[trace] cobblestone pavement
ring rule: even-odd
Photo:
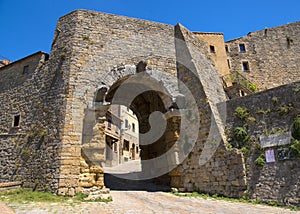
[[[78,203],[72,203],[71,201],[65,204],[49,203],[8,204],[15,210],[16,214],[41,214],[45,213],[70,214],[84,213],[97,214],[151,214],[155,213],[164,214],[214,214],[214,213],[221,214],[279,214],[300,213],[300,212],[292,211],[286,209],[266,206],[216,200],[212,199],[193,198],[185,197],[178,197],[168,193],[162,192],[130,191],[112,191],[111,193],[113,197],[113,202],[107,203],[94,202]],[[0,213],[4,213],[1,208]]]

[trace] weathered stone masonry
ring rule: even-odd
[[[176,27],[178,31],[184,32],[184,38],[178,38],[174,38],[175,32],[173,26],[134,19],[86,11],[76,11],[62,18],[57,28],[61,29],[59,40],[64,41],[65,49],[70,51],[70,70],[66,72],[69,76],[69,89],[67,97],[67,108],[63,141],[62,142],[64,163],[60,172],[61,178],[59,184],[61,193],[71,192],[77,186],[79,170],[78,163],[80,156],[78,152],[64,153],[64,149],[75,148],[80,148],[82,139],[82,123],[85,109],[93,105],[93,99],[98,88],[104,84],[107,88],[112,87],[122,78],[126,77],[126,72],[115,76],[112,69],[121,65],[136,65],[141,61],[146,61],[148,66],[153,70],[157,70],[176,77],[176,61],[181,62],[176,53],[182,51],[182,47],[175,47],[175,39],[184,43],[189,40],[187,52],[193,55],[188,60],[195,59],[197,63],[194,71],[195,78],[192,80],[203,79],[201,83],[186,82],[195,91],[194,95],[197,101],[205,100],[209,96],[209,104],[205,111],[211,112],[210,106],[217,102],[225,100],[225,95],[222,89],[221,82],[214,78],[217,73],[208,56],[204,43],[197,49],[193,49],[193,45],[202,44],[191,33],[179,26]],[[213,192],[220,190],[224,193],[228,192],[232,195],[240,194],[245,187],[243,174],[242,159],[238,156],[240,161],[230,159],[218,170],[212,164],[206,167],[212,168],[206,177],[205,185],[200,178],[197,182],[191,177],[200,176],[196,168],[192,174],[183,172],[179,182],[174,182],[180,187],[186,188],[191,185],[205,187]],[[132,104],[131,108],[135,110],[138,115],[146,115],[146,109],[165,111],[157,107],[150,96],[143,97],[150,103],[150,107],[144,107],[145,103]],[[155,143],[152,148],[143,150],[144,159],[154,158],[152,155],[160,154],[169,146]],[[203,128],[196,144],[202,148],[209,130],[206,126],[210,127],[210,118],[206,123],[203,119]],[[76,32],[75,38],[64,36],[66,30],[59,27],[63,22],[76,27],[71,30]],[[238,168],[242,170],[241,173],[229,173],[232,160],[237,162]],[[145,117],[141,116],[139,120],[141,125],[140,130],[147,130],[148,124],[143,122]],[[199,160],[199,149],[191,158],[196,166]],[[217,181],[218,171],[222,171],[231,175],[224,176]],[[204,86],[199,92],[193,88],[197,83]],[[220,98],[213,96],[213,92],[219,87]],[[232,187],[232,181],[237,185],[237,191],[230,191]],[[168,84],[163,82],[164,87],[168,88]],[[213,113],[218,117],[214,106]],[[206,81],[218,81],[210,84]],[[191,63],[183,61],[186,65]],[[199,109],[203,105],[199,103]],[[225,182],[220,186],[221,181]],[[232,169],[236,172],[236,168]]]
[[[227,132],[230,143],[234,145],[237,141],[233,135],[235,127],[245,127],[250,138],[249,151],[245,153],[247,174],[247,187],[248,193],[251,198],[260,199],[264,201],[275,201],[281,204],[300,204],[299,198],[300,178],[299,169],[300,165],[299,158],[286,156],[280,158],[279,155],[280,150],[288,149],[292,143],[290,135],[295,117],[300,114],[300,101],[299,99],[300,85],[299,81],[291,84],[279,87],[255,94],[240,98],[231,100],[227,102]],[[273,149],[275,152],[275,162],[266,163],[262,166],[255,165],[255,160],[268,149]],[[242,120],[236,116],[236,108],[241,107],[246,108],[249,114],[245,120]],[[261,136],[276,136],[270,142],[276,145],[264,148]],[[286,136],[287,144],[282,146],[276,146],[280,136]]]
[[[261,90],[269,89],[272,88],[299,80],[300,54],[300,41],[299,37],[300,31],[300,22],[296,22],[273,28],[268,28],[255,32],[251,32],[246,36],[225,42],[228,47],[228,56],[231,66],[231,71],[240,71],[248,79],[257,86]],[[250,69],[244,73],[242,63],[247,61]],[[241,51],[239,45],[244,45],[246,51]]]
[[[78,10],[60,18],[57,25],[49,59],[42,52],[28,58],[33,62],[26,62],[26,58],[22,61],[0,68],[0,107],[1,111],[0,134],[1,182],[10,181],[22,181],[26,187],[49,189],[53,192],[64,195],[74,195],[87,186],[87,178],[91,177],[94,183],[88,186],[103,186],[103,171],[100,167],[103,155],[94,153],[104,150],[105,144],[103,134],[103,121],[101,109],[105,107],[103,103],[123,104],[131,108],[138,115],[140,135],[150,131],[149,117],[152,112],[159,111],[166,115],[173,106],[175,100],[186,95],[183,85],[187,87],[196,101],[197,115],[200,119],[200,126],[195,145],[187,157],[180,156],[183,150],[194,144],[188,139],[193,133],[187,132],[183,142],[179,140],[181,119],[174,115],[167,119],[167,130],[154,144],[143,146],[141,139],[142,160],[150,160],[163,154],[175,145],[174,153],[163,159],[163,165],[150,163],[142,166],[144,173],[151,176],[151,169],[162,171],[167,168],[171,171],[162,177],[172,187],[176,187],[183,191],[197,191],[215,193],[235,197],[242,196],[247,189],[253,197],[265,198],[264,187],[258,188],[256,179],[260,179],[262,185],[269,189],[271,185],[266,177],[258,176],[251,164],[250,158],[244,159],[242,152],[236,149],[228,149],[224,123],[230,124],[227,129],[233,129],[237,120],[232,115],[239,101],[247,106],[258,101],[262,103],[258,96],[272,96],[273,91],[267,92],[239,100],[227,101],[221,80],[205,43],[181,25],[174,26],[131,18],[89,11]],[[137,95],[130,104],[125,101],[147,84],[152,89]],[[122,85],[128,85],[130,89],[123,97],[115,100]],[[12,127],[14,116],[20,114],[20,123],[18,127]],[[296,192],[284,189],[289,199],[297,198]],[[271,173],[272,169],[267,164],[260,175]],[[183,162],[177,166],[174,156],[175,152],[179,152],[179,159]],[[277,92],[280,100],[284,97],[285,90],[279,88]],[[272,192],[271,199],[277,200],[281,197],[276,192]],[[22,69],[29,64],[29,74],[23,74]],[[101,98],[102,89],[108,90]],[[290,118],[279,118],[285,122]],[[278,167],[286,167],[279,163]]]
[[[64,82],[61,75],[62,59],[54,57],[47,61],[49,55],[42,53],[38,53],[28,58],[26,58],[8,66],[8,71],[1,71],[1,75],[12,76],[6,79],[1,78],[1,82],[0,103],[2,112],[1,117],[1,181],[20,181],[24,183],[24,186],[41,189],[49,189],[52,191],[57,191],[58,185],[60,161],[57,157],[59,156],[60,148],[61,125],[63,122],[63,110],[64,100],[63,96],[64,86]],[[20,116],[19,126],[13,127],[13,120],[16,115]],[[23,74],[23,67],[28,65],[28,73]]]

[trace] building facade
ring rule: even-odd
[[[268,28],[255,32],[251,32],[246,36],[226,42],[226,48],[231,71],[238,71],[249,80],[257,86],[259,90],[263,90],[272,88],[299,80],[299,69],[300,63],[299,59],[300,53],[299,42],[300,25],[299,21],[288,24],[272,28]]]
[[[122,136],[122,150],[121,163],[128,162],[126,161],[132,160],[136,160],[140,159],[139,137],[139,133],[138,122],[136,115],[134,114],[132,110],[127,107],[123,106],[120,106],[120,117],[122,118],[123,122],[122,131],[123,129]]]
[[[194,33],[198,38],[206,43],[208,48],[208,51],[214,62],[219,74],[221,77],[229,74],[230,68],[228,62],[228,58],[225,47],[224,35],[221,33],[214,33],[198,32],[194,32]]]
[[[139,136],[138,121],[136,115],[127,107],[120,105],[113,105],[110,109],[106,114],[105,128],[106,146],[105,166],[110,167],[120,165],[131,160],[140,160]]]

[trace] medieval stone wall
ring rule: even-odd
[[[85,110],[93,106],[93,102],[97,91],[103,84],[107,87],[111,86],[124,76],[135,74],[137,70],[127,67],[118,71],[113,69],[127,65],[137,65],[141,60],[146,61],[151,68],[170,73],[174,76],[176,75],[176,70],[174,40],[174,30],[172,26],[168,25],[113,15],[98,13],[90,11],[76,11],[61,18],[57,28],[59,32],[59,41],[65,45],[61,52],[66,51],[71,54],[66,54],[66,60],[70,64],[70,69],[66,72],[70,80],[70,90],[68,91],[67,102],[68,102],[65,122],[64,137],[62,143],[64,148],[80,148],[82,141],[83,120]],[[65,160],[69,160],[61,168],[60,193],[64,194],[70,191],[74,191],[74,187],[78,186],[79,162],[80,153],[68,153],[63,150],[62,156]],[[74,38],[69,36],[68,32],[75,32]],[[122,70],[127,71],[123,73],[118,72]]]
[[[300,86],[300,81],[294,83],[244,97],[231,100],[227,102],[227,134],[230,144],[243,152],[246,159],[247,179],[248,193],[251,198],[258,199],[265,201],[275,201],[281,204],[299,204],[300,170],[299,157],[290,153],[290,147],[293,143],[291,136],[292,127],[295,117],[300,114],[300,102],[299,98]],[[237,128],[243,128],[247,133],[245,142],[240,139],[233,132]],[[275,162],[266,162],[265,150],[273,150],[275,155]],[[241,107],[246,110],[246,114],[236,108]],[[266,163],[256,161],[260,156]]]
[[[299,197],[298,193],[299,177],[296,171],[289,178],[286,171],[299,169],[299,164],[293,160],[278,161],[256,169],[253,165],[253,160],[257,156],[255,147],[249,147],[250,155],[246,160],[246,169],[242,151],[229,148],[225,136],[224,123],[228,124],[227,130],[232,130],[237,126],[247,125],[248,133],[255,139],[261,135],[280,130],[287,133],[291,122],[299,112],[299,101],[297,97],[300,84],[294,84],[251,96],[226,102],[226,97],[211,55],[208,52],[206,44],[181,25],[173,26],[131,18],[88,11],[78,10],[60,18],[56,28],[50,56],[47,62],[44,58],[36,59],[29,63],[37,67],[26,76],[14,75],[11,67],[1,68],[0,73],[11,80],[6,82],[1,79],[0,102],[1,115],[0,130],[0,155],[2,175],[0,181],[24,181],[25,186],[47,189],[60,194],[73,195],[81,191],[80,181],[85,185],[91,175],[94,179],[94,183],[103,186],[103,171],[100,167],[94,168],[92,161],[102,163],[97,158],[103,159],[103,154],[95,154],[95,151],[103,151],[105,146],[102,114],[94,102],[99,88],[105,87],[108,93],[105,101],[114,102],[114,95],[119,88],[129,77],[136,76],[127,84],[132,86],[122,99],[137,98],[131,103],[113,103],[128,105],[138,116],[140,133],[146,133],[150,128],[149,119],[151,112],[173,113],[170,109],[179,108],[192,118],[196,118],[200,125],[195,142],[191,138],[193,129],[189,129],[179,142],[175,142],[183,132],[180,128],[182,121],[174,115],[167,119],[167,128],[160,139],[143,151],[142,160],[159,157],[171,147],[178,143],[173,153],[157,164],[144,165],[143,168],[158,170],[179,164],[174,154],[179,152],[179,159],[183,162],[170,173],[171,185],[189,191],[198,191],[221,194],[228,196],[241,196],[248,187],[250,196],[265,199],[268,191],[272,188],[272,194],[266,199],[290,200]],[[298,45],[298,23],[251,34],[238,40],[228,42],[233,71],[238,69],[243,60],[249,60],[249,69],[244,75],[260,87],[272,87],[297,79],[296,74]],[[191,102],[180,106],[173,106],[173,100],[180,93],[186,98],[185,91],[191,91],[198,112],[194,115],[189,115]],[[247,107],[250,115],[245,121],[239,121],[234,115],[234,111],[239,104]],[[12,128],[12,121],[15,115],[20,115],[20,124]],[[238,54],[239,43],[244,43],[246,51]],[[135,94],[150,82],[149,91]],[[83,147],[90,152],[93,157],[86,157]],[[15,68],[18,73],[24,64],[16,64]],[[289,79],[285,79],[285,72],[291,73]],[[282,63],[278,59],[282,55],[286,55]],[[257,82],[258,77],[269,82]],[[266,69],[271,62],[273,71]],[[13,80],[18,80],[16,85],[11,84]],[[292,182],[290,186],[286,181]]]
[[[66,72],[70,80],[70,85],[67,97],[67,107],[62,145],[63,149],[61,158],[65,160],[61,167],[61,177],[59,185],[59,194],[67,194],[74,191],[78,184],[80,154],[73,152],[68,153],[64,152],[64,148],[80,148],[82,141],[83,120],[85,110],[93,105],[93,101],[97,89],[104,85],[109,88],[128,75],[136,74],[136,70],[129,69],[128,64],[136,65],[141,61],[145,61],[149,69],[159,71],[172,76],[176,80],[178,74],[176,68],[180,62],[185,67],[196,66],[196,76],[182,78],[194,93],[199,108],[204,111],[200,114],[209,114],[213,111],[213,122],[216,118],[216,134],[221,141],[223,137],[221,128],[222,124],[221,118],[218,114],[215,104],[226,99],[222,87],[221,81],[216,78],[217,72],[212,66],[205,44],[196,38],[192,33],[185,29],[183,38],[174,37],[175,33],[173,26],[130,18],[88,11],[76,11],[61,18],[58,25],[59,41],[65,45],[63,50],[71,53],[65,57],[70,66],[70,70]],[[242,159],[239,154],[229,151],[229,156],[238,158],[229,159],[216,171],[213,161],[222,162],[221,155],[224,150],[209,162],[207,168],[200,170],[199,159],[201,152],[197,151],[192,159],[193,164],[190,169],[190,174],[185,171],[179,176],[179,185],[191,189],[194,185],[200,190],[210,192],[220,192],[232,196],[239,195],[244,187],[244,176]],[[203,149],[203,142],[209,133],[209,127],[212,123],[210,116],[207,120],[203,119],[201,132],[195,149]],[[135,110],[149,109],[156,110],[163,109],[153,100],[152,104],[141,103]],[[154,151],[148,151],[150,159],[152,154],[160,154],[169,146],[155,143]],[[185,61],[185,41],[189,39],[189,46],[192,56]],[[195,176],[202,176],[205,170],[209,176],[204,183],[202,178],[195,180]],[[143,131],[148,124],[141,122],[139,128]],[[202,84],[204,89],[196,91],[196,84]],[[208,100],[211,106],[201,109]],[[71,38],[67,32],[77,32]],[[206,73],[203,77],[197,73],[198,69],[202,74]],[[137,112],[137,116],[143,113],[146,117],[146,112]],[[162,82],[167,89],[168,87],[162,78]],[[147,95],[148,103],[152,98]],[[171,141],[163,136],[164,141]],[[235,173],[239,167],[239,173]],[[231,188],[233,182],[235,187]],[[180,53],[182,58],[176,53]],[[214,96],[217,91],[218,96]]]
[[[13,78],[21,79],[14,84],[10,84],[12,80],[8,78],[6,82],[1,82],[0,101],[1,116],[0,125],[0,138],[1,182],[16,181],[21,181],[24,187],[30,187],[36,189],[47,189],[57,193],[58,186],[60,159],[59,160],[61,129],[61,125],[63,122],[63,104],[64,80],[62,79],[61,70],[63,62],[59,57],[53,57],[47,62],[48,55],[41,53],[31,56],[2,68],[0,75],[2,80],[9,75]],[[23,74],[23,66],[28,64],[29,68],[28,73]],[[17,115],[19,116],[19,123],[14,124],[14,120]]]
[[[177,50],[178,68],[180,80],[190,89],[196,99],[200,120],[200,126],[197,141],[188,156],[181,165],[169,174],[173,175],[171,185],[187,191],[196,191],[205,192],[213,194],[217,193],[223,195],[235,197],[242,195],[245,188],[245,173],[241,154],[235,151],[228,151],[224,146],[224,131],[225,113],[226,109],[218,109],[216,104],[226,100],[225,93],[223,90],[221,80],[215,77],[218,73],[209,60],[207,46],[196,38],[192,36],[190,32],[181,25],[176,25],[176,36],[179,40],[176,44]],[[190,133],[184,138],[187,139],[194,134]],[[186,41],[183,45],[180,41]],[[187,144],[192,143],[187,140]]]
[[[300,41],[299,37],[300,29],[300,23],[298,22],[297,22],[269,29],[268,28],[255,32],[251,32],[246,36],[226,42],[228,49],[227,53],[229,57],[232,71],[239,71],[248,79],[257,86],[261,90],[272,88],[299,80],[300,54]],[[242,64],[244,62],[248,62],[249,70],[244,72]],[[245,51],[241,51],[239,45],[245,45]]]
[[[34,71],[39,65],[42,55],[44,58],[44,54],[40,52],[38,52],[21,60],[16,63],[16,62],[1,68],[0,71],[1,76],[0,83],[0,91],[3,91],[10,90],[22,84],[31,77]],[[24,67],[26,67],[27,65],[26,71],[24,71]]]

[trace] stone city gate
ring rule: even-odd
[[[142,180],[159,177],[169,172],[179,164],[179,160],[180,150],[179,145],[173,145],[177,142],[180,130],[180,114],[179,109],[183,104],[183,96],[178,93],[177,81],[174,77],[172,82],[166,83],[162,72],[155,71],[148,69],[146,72],[146,62],[140,62],[138,66],[131,66],[129,65],[118,67],[110,72],[109,76],[105,76],[101,82],[102,86],[96,91],[93,106],[85,110],[86,113],[83,124],[83,137],[82,154],[85,160],[91,165],[103,166],[105,161],[104,155],[106,147],[104,137],[104,124],[106,111],[114,104],[130,107],[138,117],[139,123],[141,156],[142,160],[142,172],[133,177],[123,175],[126,179]],[[144,65],[141,71],[140,64]],[[108,80],[115,80],[112,83]],[[89,186],[87,183],[82,186]],[[164,154],[171,149],[165,156]]]
[[[67,53],[65,62],[69,67],[68,77],[69,83],[68,99],[65,122],[73,129],[63,137],[62,145],[82,148],[82,153],[88,164],[97,163],[99,157],[95,151],[102,152],[104,144],[90,145],[101,140],[101,119],[107,103],[124,105],[131,108],[136,114],[139,120],[140,142],[142,149],[142,172],[138,178],[145,179],[165,175],[171,186],[190,191],[196,190],[222,194],[230,196],[239,196],[245,189],[245,174],[242,156],[235,151],[227,151],[224,145],[224,127],[221,115],[227,108],[218,109],[217,104],[227,100],[220,80],[211,60],[208,56],[205,44],[193,36],[187,29],[180,25],[172,26],[140,20],[87,11],[77,11],[61,18],[58,25],[52,52],[62,55],[61,45],[64,45],[63,52],[68,53],[68,48],[65,44],[70,44],[70,60]],[[68,194],[80,186],[79,154],[67,154],[66,159],[73,160],[71,165],[62,165],[60,169],[59,194]],[[165,128],[154,129],[159,124],[165,124]],[[160,135],[154,131],[164,130]],[[95,124],[100,131],[95,133]],[[97,176],[99,183],[101,183],[101,176]],[[95,173],[86,169],[81,171]],[[183,123],[182,115],[186,115]],[[182,129],[182,123],[187,127]],[[100,168],[98,174],[102,174]],[[62,151],[64,155],[64,146]]]
[[[0,105],[9,112],[20,112],[24,125],[13,129],[19,135],[6,135],[2,142],[11,151],[6,160],[8,167],[17,169],[9,171],[2,181],[15,180],[23,180],[25,186],[34,186],[64,195],[73,195],[87,187],[96,186],[103,186],[103,171],[100,167],[105,143],[103,132],[103,116],[108,104],[120,104],[131,108],[136,114],[139,120],[140,142],[142,149],[142,172],[138,178],[143,179],[164,176],[171,187],[177,187],[189,191],[202,191],[230,196],[240,196],[246,188],[245,171],[242,155],[234,150],[227,150],[224,145],[224,114],[226,106],[217,107],[217,104],[227,100],[217,71],[208,53],[206,45],[180,24],[174,26],[131,18],[82,10],[78,10],[59,18],[55,33],[49,60],[40,62],[36,68],[21,85],[14,90],[1,94],[3,100],[18,100],[7,109],[4,102]],[[92,178],[92,185],[83,179]],[[28,98],[28,94],[34,98],[34,102]],[[18,159],[18,168],[14,160]],[[22,157],[18,158],[20,152]]]
[[[161,184],[167,185],[184,189],[181,172],[179,173],[182,162],[191,154],[194,144],[198,139],[198,131],[204,127],[200,125],[200,121],[209,120],[206,115],[202,115],[202,120],[198,117],[199,110],[197,103],[193,98],[194,94],[188,93],[188,88],[178,86],[184,83],[179,80],[178,77],[169,75],[162,72],[153,70],[147,66],[146,62],[141,61],[136,65],[127,65],[114,68],[99,81],[101,86],[96,91],[94,95],[94,101],[90,107],[86,109],[83,121],[82,143],[81,154],[81,163],[79,181],[80,188],[88,188],[94,186],[103,187],[103,169],[101,169],[105,162],[105,151],[107,147],[105,140],[105,134],[104,125],[106,112],[114,104],[127,106],[133,110],[137,116],[139,121],[141,155],[142,163],[142,172],[133,174],[117,175],[124,179],[135,180],[145,180],[154,178]],[[203,143],[202,150],[199,154],[209,152],[208,159],[214,154],[214,149],[205,147]],[[181,67],[185,73],[189,72],[187,68]],[[215,142],[218,138],[214,135]],[[202,104],[200,108],[205,108]],[[200,162],[194,164],[200,165]]]

